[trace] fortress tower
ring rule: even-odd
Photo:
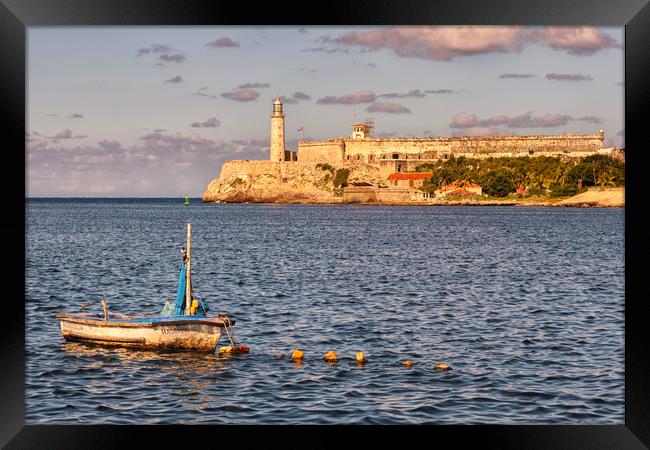
[[[270,149],[270,161],[280,162],[285,161],[285,135],[283,105],[279,97],[276,97],[273,103],[273,112],[271,116],[271,126]]]
[[[353,132],[351,138],[355,140],[358,139],[371,139],[371,130],[374,126],[374,121],[371,119],[367,119],[365,123],[357,123],[353,125]]]

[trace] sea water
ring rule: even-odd
[[[518,207],[400,207],[337,205],[202,204],[196,199],[187,207],[181,199],[31,199],[26,202],[26,424],[173,424],[177,423],[288,424],[624,424],[624,209]],[[250,354],[227,358],[217,354],[165,353],[89,346],[64,342],[55,313],[79,311],[81,304],[106,298],[111,313],[156,313],[175,298],[180,246],[185,244],[187,220],[192,222],[193,285],[207,299],[211,313],[226,313],[235,319],[235,339],[251,348]],[[287,356],[298,347],[306,353],[302,363],[293,363]],[[336,351],[340,362],[330,365],[321,360],[326,351]],[[360,367],[353,359],[356,352],[364,351],[368,362]],[[444,373],[432,369],[438,361],[453,367]],[[411,368],[401,365],[407,358],[415,363]]]

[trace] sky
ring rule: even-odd
[[[275,95],[284,100],[287,149],[295,150],[302,135],[307,140],[349,136],[352,124],[372,117],[375,123],[374,134],[383,137],[589,133],[605,130],[605,146],[624,146],[624,28],[568,27],[471,26],[305,27],[29,27],[27,33],[27,83],[26,186],[28,197],[200,197],[211,180],[218,177],[225,159],[269,159],[270,116]]]

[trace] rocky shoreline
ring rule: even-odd
[[[213,180],[202,195],[202,201],[206,203],[260,203],[283,204],[355,204],[378,205],[419,206],[521,206],[568,207],[624,207],[625,201],[624,188],[591,188],[572,197],[565,198],[533,197],[514,197],[510,196],[503,198],[475,196],[467,198],[438,198],[413,200],[383,198],[378,201],[370,196],[344,197],[344,189],[334,182],[336,171],[307,164],[293,166],[292,172],[272,173],[268,170],[281,168],[261,166],[256,172],[249,167],[243,168],[238,166],[236,162],[226,162],[223,167],[221,177]],[[347,171],[347,182],[356,185],[374,186],[383,181],[378,175],[369,175],[367,165],[351,163],[346,165],[343,170]]]
[[[572,197],[551,199],[545,198],[516,198],[480,200],[470,199],[458,199],[454,200],[442,199],[425,201],[401,202],[363,202],[355,203],[343,202],[342,197],[303,192],[290,190],[269,192],[260,191],[234,192],[230,195],[220,196],[214,199],[204,196],[203,201],[207,203],[261,203],[284,204],[348,204],[386,206],[509,206],[524,207],[528,206],[539,207],[625,207],[624,188],[592,189]]]

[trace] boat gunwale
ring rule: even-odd
[[[106,321],[102,318],[92,317],[77,317],[67,314],[57,314],[56,318],[62,321],[86,325],[105,327],[143,328],[157,328],[163,326],[172,325],[176,326],[181,325],[199,324],[216,326],[225,328],[226,324],[222,317],[186,318],[180,319],[172,318],[164,320],[146,321],[142,321],[134,322],[129,319],[119,320],[110,320]],[[233,326],[236,320],[228,318],[229,322],[228,326]]]

